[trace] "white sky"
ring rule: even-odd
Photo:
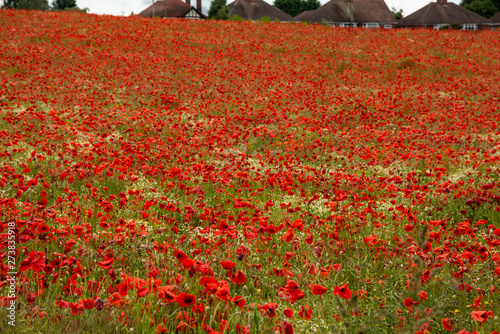
[[[77,0],[77,6],[81,8],[88,8],[90,13],[114,15],[123,15],[127,16],[132,13],[137,14],[151,4],[153,0]],[[398,9],[402,8],[405,16],[410,14],[424,6],[430,2],[433,2],[430,0],[385,0],[389,8],[394,7]],[[211,0],[202,0],[202,10],[206,15],[210,6]],[[459,5],[460,0],[448,0]],[[196,6],[196,0],[191,0],[191,5]],[[330,0],[320,0],[322,5]],[[273,0],[264,0],[271,4],[275,1]],[[228,4],[234,0],[226,0]]]

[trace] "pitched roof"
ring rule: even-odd
[[[440,3],[434,2],[427,5],[415,12],[399,20],[399,25],[406,26],[432,25],[435,24],[451,24],[455,23],[460,24],[468,23],[481,24],[489,24],[491,21],[465,8],[453,3],[449,3],[446,1],[440,1]]]
[[[396,23],[397,21],[385,2],[384,0],[331,0],[322,6],[314,10],[303,12],[296,16],[295,20],[299,21],[318,22],[326,21],[327,22],[334,22],[383,23]]]
[[[237,0],[227,5],[229,11],[228,16],[231,17],[236,15],[244,19],[255,20],[259,20],[265,17],[269,17],[273,21],[277,19],[281,21],[294,21],[293,17],[277,8],[269,4],[262,0]]]
[[[192,6],[180,0],[160,0],[155,2],[147,8],[138,14],[143,17],[153,17],[153,5],[154,7],[154,16],[167,17],[183,17],[192,9],[196,10],[202,17],[206,16],[200,13]]]
[[[497,13],[489,19],[494,23],[500,23],[500,12]]]

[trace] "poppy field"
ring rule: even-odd
[[[0,269],[0,333],[36,333],[500,333],[500,40],[498,32],[343,29],[308,24],[173,20],[0,10]]]

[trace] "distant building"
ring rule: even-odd
[[[385,28],[391,28],[397,25],[397,21],[392,13],[389,9],[384,0],[332,0],[317,9],[303,12],[295,17],[295,21],[306,21],[310,23],[327,23],[331,25],[343,27]]]
[[[249,20],[255,21],[260,20],[264,17],[269,17],[273,21],[277,20],[284,22],[294,21],[293,17],[279,9],[269,4],[262,0],[237,0],[227,5],[228,9],[228,13],[229,19],[235,15],[244,19]]]
[[[489,19],[492,21],[492,30],[499,30],[500,28],[500,12],[499,12]]]
[[[415,12],[399,20],[398,24],[402,27],[440,29],[444,26],[459,25],[465,30],[475,31],[478,30],[490,29],[492,21],[489,20],[467,9],[453,3],[450,3],[446,0],[438,0],[438,2],[429,3],[429,4]]]
[[[198,19],[203,19],[207,17],[201,12],[201,0],[197,0],[197,8],[191,6],[190,1],[184,2],[180,0],[159,0],[138,14],[139,16],[146,17],[152,17],[156,16],[166,18],[175,18]]]

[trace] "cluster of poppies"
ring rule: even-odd
[[[5,279],[9,272],[8,232],[14,222],[17,324],[28,331],[47,326],[70,332],[101,330],[108,333],[136,331],[229,333],[362,331],[368,327],[376,332],[411,332],[498,333],[500,258],[500,52],[498,32],[469,33],[458,31],[341,29],[318,25],[149,19],[66,13],[0,10],[0,258],[0,311],[5,313],[11,299]]]

